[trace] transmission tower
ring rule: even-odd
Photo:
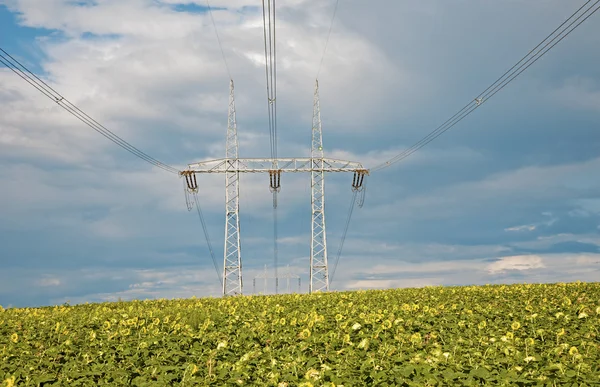
[[[223,284],[223,296],[242,294],[242,268],[239,215],[239,173],[269,173],[269,190],[277,192],[281,189],[281,174],[285,172],[299,173],[304,172],[311,172],[311,218],[310,278],[309,293],[329,290],[329,286],[324,201],[324,175],[328,172],[353,172],[352,190],[362,190],[364,178],[370,172],[358,162],[325,158],[323,149],[318,82],[315,83],[313,112],[311,158],[239,158],[233,81],[230,81],[230,90],[226,151],[226,158],[188,164],[188,169],[179,173],[186,178],[187,190],[198,192],[196,174],[224,173],[226,178],[226,215]]]
[[[292,274],[289,265],[287,265],[287,271],[281,277],[269,275],[269,273],[267,269],[267,265],[264,265],[264,269],[263,272],[255,276],[253,280],[253,293],[256,294],[256,283],[257,279],[264,279],[264,294],[267,294],[268,290],[268,279],[275,279],[277,280],[282,279],[286,279],[287,284],[286,289],[289,294],[291,289],[290,284],[290,279],[297,279],[298,283],[298,292],[302,291],[301,290],[301,279],[300,275]]]
[[[226,156],[227,162],[225,175],[226,179],[225,185],[226,195],[226,212],[224,246],[223,296],[242,294],[242,274],[240,229],[239,212],[239,181],[238,158],[238,143],[233,80],[230,80],[230,91],[228,113],[228,124],[226,142]]]
[[[312,134],[311,161],[311,207],[312,211],[311,232],[310,267],[310,272],[309,293],[316,291],[329,291],[329,286],[327,256],[326,230],[324,208],[324,157],[322,135],[322,126],[320,112],[320,103],[318,91],[318,81],[316,81],[313,105]]]

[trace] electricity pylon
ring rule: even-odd
[[[278,192],[281,186],[281,173],[286,172],[311,172],[311,229],[310,274],[309,293],[329,290],[329,285],[324,204],[324,173],[329,172],[354,172],[352,190],[362,190],[364,177],[370,172],[358,162],[325,158],[323,148],[318,81],[315,85],[313,111],[311,158],[239,158],[233,81],[230,81],[230,93],[226,150],[226,158],[188,164],[188,170],[179,173],[186,178],[187,187],[191,191],[198,191],[196,174],[224,173],[226,178],[226,216],[223,285],[223,296],[242,294],[242,268],[239,215],[239,173],[269,173],[269,190]]]
[[[267,269],[267,265],[264,265],[264,271],[254,277],[253,282],[253,293],[256,294],[256,283],[257,279],[264,279],[264,294],[268,294],[268,279],[285,279],[287,283],[286,290],[287,288],[287,293],[291,293],[290,280],[293,279],[298,281],[297,291],[301,293],[301,277],[298,275],[292,273],[290,269],[289,265],[287,265],[287,269],[285,273],[280,277],[270,275]]]
[[[238,142],[233,80],[230,80],[230,91],[228,113],[228,124],[226,142],[226,159],[227,159],[225,176],[226,178],[225,186],[226,194],[226,212],[224,245],[223,295],[235,295],[242,294],[242,271],[239,208],[239,182],[238,159]]]
[[[320,112],[320,103],[318,91],[318,79],[315,86],[313,106],[312,133],[311,160],[311,208],[312,212],[311,229],[310,270],[309,293],[316,291],[329,290],[329,283],[327,257],[326,231],[324,207],[325,203],[324,188],[324,158],[322,134],[322,126]]]

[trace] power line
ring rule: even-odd
[[[388,167],[408,157],[435,139],[461,121],[486,102],[537,61],[596,12],[600,7],[594,8],[600,1],[596,1],[580,15],[564,28],[555,37],[548,41],[554,34],[578,14],[586,6],[593,0],[589,0],[535,47],[526,55],[492,84],[476,97],[473,102],[469,103],[433,131],[413,145],[384,163],[378,165],[370,170],[377,171]],[[543,45],[534,55],[530,54]]]
[[[117,145],[126,150],[135,156],[157,167],[171,173],[178,174],[178,169],[161,162],[135,147],[111,131],[95,120],[72,103],[34,74],[21,63],[5,51],[4,49],[0,48],[0,62],[44,95],[56,103],[65,110],[96,131]]]
[[[274,155],[272,156],[275,160],[278,156],[278,139],[277,116],[277,62],[276,39],[276,13],[275,0],[273,0],[273,44],[272,68],[273,74],[272,82],[273,86],[273,97],[272,102],[273,106],[272,110],[273,118],[273,131]],[[277,196],[277,189],[273,193],[274,206],[273,204],[274,218],[274,267],[276,286],[276,295],[279,291],[278,268],[278,231]]]
[[[216,24],[214,18],[211,5],[210,4],[209,0],[206,0],[207,7],[212,21],[219,46],[226,69],[230,80],[232,79],[231,73],[226,59],[222,45]]]
[[[267,4],[262,0],[263,30],[265,65],[265,71],[267,95],[267,100],[269,131],[270,150],[272,159],[277,159],[277,147],[278,143],[277,124],[277,63],[276,40],[276,13],[275,0],[267,0]],[[273,190],[273,254],[275,277],[277,279],[278,261],[278,228],[277,205],[277,194],[279,189],[278,187]],[[276,293],[278,290],[278,280],[276,280]],[[273,169],[277,168],[274,161]]]
[[[346,221],[344,229],[340,243],[337,253],[336,258],[332,272],[329,282],[330,286],[333,281],[335,274],[339,261],[341,255],[351,219],[357,198],[358,191],[356,189],[353,194]]]
[[[202,225],[203,230],[208,248],[211,256],[212,261],[221,285],[222,287],[222,279],[214,253],[211,241],[209,237],[208,231],[200,205],[196,191],[193,194],[196,207],[199,218]]]
[[[277,158],[277,119],[276,115],[277,111],[277,85],[276,62],[276,33],[275,28],[276,24],[275,19],[275,0],[268,0],[265,6],[265,0],[262,0],[263,31],[265,66],[266,85],[270,143],[272,158]]]
[[[273,227],[274,233],[274,265],[275,283],[276,281],[275,288],[276,294],[278,294],[279,281],[278,280],[278,220],[277,207],[273,207],[273,213],[274,229]]]
[[[324,48],[320,62],[317,73],[316,79],[318,79],[324,60],[325,55],[327,50],[334,22],[336,16],[339,3],[339,0],[336,0],[333,13],[330,24],[326,40]]]

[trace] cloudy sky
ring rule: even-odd
[[[600,280],[600,13],[596,14],[500,93],[444,135],[403,162],[370,176],[364,208],[356,209],[332,286],[333,290],[437,285]],[[220,296],[219,284],[197,215],[186,209],[181,180],[132,156],[81,123],[4,67],[0,69],[0,305],[22,306],[158,297]],[[0,45],[92,117],[153,157],[180,168],[194,161],[223,157],[227,119],[228,76],[204,0],[0,0]],[[370,168],[412,145],[480,93],[585,2],[580,0],[447,1],[345,0],[340,3],[319,80],[326,156],[355,160]],[[336,1],[310,0],[281,0],[277,2],[279,156],[309,156],[313,86]],[[213,0],[214,16],[235,85],[241,157],[268,157],[269,149],[260,0]],[[267,175],[242,176],[241,219],[245,293],[253,293],[252,280],[266,265],[273,270],[272,214]],[[283,175],[280,199],[280,268],[301,276],[304,293],[308,284],[310,225],[309,175]],[[217,258],[222,267],[224,212],[224,176],[200,176],[200,198]],[[330,259],[334,261],[351,196],[351,175],[328,176],[326,210]]]

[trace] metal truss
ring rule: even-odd
[[[320,112],[320,104],[318,90],[318,81],[316,82],[314,94],[312,132],[311,161],[311,204],[312,208],[311,235],[310,262],[310,272],[309,293],[329,290],[328,266],[327,253],[326,228],[324,208],[325,204],[324,183],[325,185],[324,177],[325,167],[322,134],[322,126]]]
[[[223,173],[227,171],[235,171],[241,173],[262,173],[274,171],[273,166],[274,164],[277,171],[294,173],[299,172],[313,172],[317,171],[328,172],[343,172],[366,171],[362,164],[357,162],[325,158],[321,157],[316,165],[313,158],[280,158],[274,159],[268,158],[222,159],[210,160],[189,164],[189,170],[182,172],[187,174],[206,173]],[[237,162],[237,168],[233,167]]]
[[[223,296],[242,294],[242,268],[239,211],[239,197],[240,191],[239,186],[238,145],[236,115],[234,97],[234,88],[233,79],[230,82],[230,92],[228,114],[228,123],[226,143],[226,162],[224,167],[224,171],[226,178],[226,213],[224,247]]]
[[[313,112],[311,154],[311,158],[238,158],[238,144],[233,80],[231,81],[226,149],[226,157],[222,159],[210,160],[189,164],[187,170],[179,173],[184,176],[188,190],[198,192],[197,174],[224,173],[226,177],[226,212],[223,287],[223,296],[242,294],[242,268],[239,211],[239,173],[269,173],[270,190],[275,195],[281,188],[281,172],[296,173],[307,172],[311,173],[311,218],[310,278],[309,293],[329,290],[329,279],[324,205],[325,205],[324,181],[325,172],[353,172],[352,190],[364,192],[363,185],[364,177],[370,173],[358,162],[326,158],[324,157],[318,88],[318,81],[315,86]],[[274,195],[274,207],[276,203]]]

